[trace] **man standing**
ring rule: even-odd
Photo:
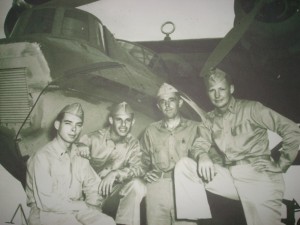
[[[86,225],[107,224],[114,225],[115,223],[113,219],[99,211],[97,207],[101,201],[101,197],[98,193],[98,188],[100,181],[97,175],[89,164],[89,161],[81,157],[77,156],[76,146],[73,144],[80,134],[83,125],[84,113],[80,104],[74,103],[63,108],[55,120],[54,125],[57,133],[55,138],[32,156],[28,159],[28,167],[26,181],[26,186],[27,202],[31,209],[29,220],[29,224],[54,225],[52,224],[69,225],[83,224]]]
[[[101,180],[99,190],[104,198],[104,205],[112,201],[119,195],[121,196],[116,216],[116,222],[119,224],[123,224],[140,225],[140,203],[146,193],[146,188],[144,182],[138,178],[142,175],[141,154],[139,141],[130,133],[131,129],[135,121],[134,118],[134,113],[131,107],[125,102],[114,105],[109,116],[109,122],[110,126],[107,128],[101,129],[81,137],[80,144],[88,147],[88,152],[82,147],[80,155],[87,157],[90,157],[90,162],[92,166],[98,174]]]
[[[141,145],[143,153],[142,160],[145,167],[146,174],[144,178],[147,182],[146,209],[148,225],[171,225],[196,224],[196,222],[184,220],[177,220],[173,194],[173,170],[178,160],[183,157],[188,156],[190,149],[196,138],[201,136],[210,135],[209,131],[202,123],[189,120],[181,116],[179,110],[183,103],[183,101],[178,92],[175,88],[168,84],[164,83],[160,88],[157,94],[157,106],[163,114],[163,119],[157,122],[152,123],[146,129],[141,141]],[[198,138],[198,144],[202,143]]]
[[[298,153],[300,142],[300,128],[293,122],[272,110],[255,101],[240,100],[233,97],[234,87],[228,74],[219,69],[212,69],[205,79],[206,86],[209,99],[216,108],[208,114],[208,118],[211,123],[211,136],[212,142],[224,157],[224,165],[220,166],[213,163],[208,154],[210,147],[198,146],[193,146],[194,156],[195,161],[185,158],[178,162],[175,172],[176,201],[178,208],[178,212],[181,218],[198,218],[197,212],[193,215],[189,215],[188,209],[192,203],[199,211],[203,209],[206,199],[197,197],[196,192],[203,192],[203,186],[210,192],[229,198],[241,201],[244,211],[246,219],[248,225],[281,225],[281,209],[284,190],[284,182],[282,173],[287,171],[288,167],[292,164]],[[277,133],[282,137],[283,141],[281,155],[277,163],[272,159],[269,144],[267,132],[269,130]]]

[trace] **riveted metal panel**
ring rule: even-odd
[[[30,103],[27,84],[26,77],[27,72],[26,68],[15,68],[11,69],[0,69],[0,124],[7,123],[22,123],[26,117],[30,110]]]

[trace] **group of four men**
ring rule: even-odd
[[[56,118],[54,126],[57,131],[57,137],[29,158],[28,164],[26,193],[31,210],[29,220],[29,224],[63,224],[67,225],[76,224],[123,224],[140,225],[140,202],[146,195],[146,213],[148,225],[195,224],[200,218],[212,218],[206,195],[206,190],[225,197],[241,201],[248,225],[273,225],[280,224],[282,199],[284,192],[284,184],[282,173],[286,171],[296,157],[300,146],[300,129],[295,123],[257,102],[236,99],[233,97],[234,87],[229,75],[218,69],[212,69],[205,79],[208,96],[215,108],[212,112],[208,113],[206,123],[193,121],[182,117],[179,110],[183,103],[180,93],[171,85],[163,84],[157,93],[157,105],[163,115],[162,120],[150,124],[146,129],[140,141],[131,135],[130,130],[135,121],[133,110],[125,101],[113,107],[109,116],[109,127],[79,137],[84,118],[82,107],[77,103],[66,106]],[[271,157],[268,142],[267,130],[271,130],[279,134],[283,139],[283,143],[280,160],[275,162]],[[106,205],[117,197],[120,198],[115,220],[102,212]],[[210,154],[212,151],[217,153],[223,163],[213,161]]]

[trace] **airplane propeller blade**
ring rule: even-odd
[[[48,6],[52,6],[52,5],[56,6],[61,5],[67,7],[77,7],[88,4],[98,1],[101,1],[99,0],[51,0],[47,2],[42,5]],[[35,0],[25,0],[28,1],[37,1]]]
[[[28,4],[21,4],[19,5],[12,5],[12,6],[8,12],[6,16],[4,24],[4,28],[5,36],[8,37],[12,31],[15,24],[17,20],[23,11],[30,7]]]
[[[205,63],[200,73],[200,77],[204,77],[206,75],[210,68],[212,68],[218,65],[231,50],[241,38],[247,30],[265,2],[270,0],[259,0],[254,7],[251,12],[250,12],[241,19],[241,21],[232,28],[218,44],[208,58]]]

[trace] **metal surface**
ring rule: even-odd
[[[27,87],[26,74],[27,71],[26,68],[18,68],[14,69],[4,69],[0,70],[0,124],[11,123],[22,123],[30,110],[30,103],[28,89]]]

